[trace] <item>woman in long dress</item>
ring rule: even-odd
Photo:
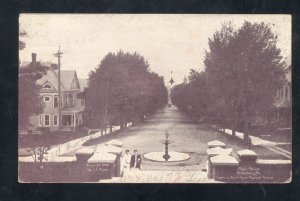
[[[128,174],[129,170],[130,170],[130,166],[131,154],[130,155],[128,148],[125,152],[125,153],[122,158],[123,168],[123,174],[122,174],[123,176]]]

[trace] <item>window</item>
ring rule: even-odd
[[[50,126],[50,115],[44,115],[44,126]]]
[[[57,108],[58,106],[58,97],[56,96],[54,96],[54,108]]]
[[[54,126],[58,126],[58,115],[54,114],[56,115],[53,115],[53,124]]]
[[[52,88],[50,84],[46,84],[42,87],[45,89],[51,89]]]
[[[50,102],[50,96],[45,96],[44,98],[44,102]]]

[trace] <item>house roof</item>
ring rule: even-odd
[[[62,83],[65,88],[65,89],[70,90],[71,90],[72,84],[74,77],[75,79],[77,78],[76,71],[74,70],[61,70],[61,85]],[[58,74],[58,70],[56,70],[56,74]],[[80,86],[78,82],[79,87],[80,89]]]
[[[68,91],[72,90],[72,83],[74,79],[77,79],[76,70],[61,70],[61,79],[60,77],[61,83],[61,91]],[[58,88],[58,70],[49,69],[47,72],[41,79],[37,80],[37,84],[40,85],[42,85],[48,82],[57,90]],[[80,88],[80,84],[77,82],[79,88]]]
[[[55,64],[51,62],[45,61],[47,62],[38,61],[34,63],[32,62],[22,62],[20,66],[20,68],[27,67],[36,66],[36,65],[49,67],[47,68],[50,70],[47,70],[46,74],[36,82],[39,85],[43,85],[48,82],[54,89],[55,90],[58,90],[58,73],[57,64]],[[74,85],[73,87],[72,85],[74,78],[75,80],[76,87],[75,89],[80,89],[80,84],[77,77],[76,70],[61,70],[61,91],[70,91],[74,90]],[[53,90],[53,89],[41,89],[41,92],[52,92]]]

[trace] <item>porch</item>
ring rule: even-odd
[[[62,113],[61,118],[61,126],[60,130],[63,131],[76,131],[78,127],[80,127],[82,124],[82,112],[78,112],[76,113],[72,113],[70,114],[66,113]]]

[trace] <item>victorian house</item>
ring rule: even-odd
[[[31,119],[32,130],[42,130],[36,128],[43,128],[51,132],[58,131],[74,131],[83,124],[83,120],[82,115],[85,105],[84,98],[81,94],[82,92],[77,74],[75,70],[61,70],[60,75],[60,101],[58,98],[59,93],[58,86],[59,86],[58,71],[57,65],[46,63],[37,62],[35,52],[32,55],[32,60],[31,64],[36,62],[39,65],[47,66],[48,69],[45,75],[37,81],[37,84],[41,86],[39,93],[41,103],[43,109],[41,113],[36,116],[32,116]]]

